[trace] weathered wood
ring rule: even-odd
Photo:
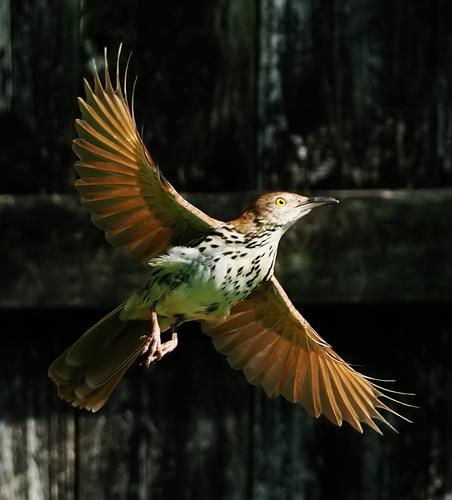
[[[129,500],[133,499],[312,500],[450,499],[452,491],[452,406],[450,301],[452,288],[450,215],[452,206],[451,190],[381,191],[335,192],[343,204],[318,210],[291,231],[282,242],[278,272],[290,294],[312,325],[348,360],[370,375],[399,379],[394,388],[416,392],[417,410],[401,409],[415,424],[399,424],[400,435],[362,435],[307,418],[304,412],[281,399],[270,400],[227,366],[195,324],[183,325],[178,350],[149,371],[134,366],[101,414],[92,415],[74,410],[58,400],[46,373],[48,364],[111,306],[144,281],[143,268],[108,246],[74,196],[0,196],[0,326],[0,500]],[[320,187],[451,185],[451,2],[402,1],[396,2],[295,0],[214,0],[207,2],[144,2],[140,0],[109,2],[5,0],[0,5],[0,158],[2,192],[45,192],[72,189],[70,138],[82,74],[89,76],[91,58],[100,60],[105,44],[113,52],[122,40],[126,51],[134,50],[130,75],[139,74],[136,98],[139,127],[143,122],[145,142],[171,181],[185,189],[291,188]],[[234,216],[249,195],[238,194],[193,195],[192,200],[216,216]]]
[[[223,500],[319,499],[346,498],[351,500],[391,498],[410,500],[444,499],[452,469],[450,458],[450,422],[452,418],[450,365],[451,333],[447,306],[420,307],[416,305],[366,306],[308,306],[307,317],[346,359],[352,362],[365,362],[364,371],[371,375],[398,378],[396,388],[417,391],[414,401],[421,409],[400,409],[415,421],[412,425],[398,422],[399,436],[388,431],[382,439],[368,431],[363,437],[348,427],[337,429],[324,420],[314,421],[301,409],[281,399],[269,400],[261,390],[249,386],[240,373],[230,369],[222,356],[215,352],[209,339],[201,334],[195,323],[180,329],[180,345],[176,351],[149,370],[139,366],[133,367],[103,410],[94,415],[73,409],[58,399],[46,373],[49,362],[106,310],[3,310],[0,351],[4,354],[0,368],[0,499],[5,500],[65,499],[90,500],[161,500],[171,498],[194,500],[212,498]]]
[[[374,190],[331,193],[341,199],[341,204],[333,207],[323,207],[312,212],[283,238],[278,258],[277,274],[296,303],[323,302],[397,302],[423,300],[448,300],[452,295],[452,237],[448,215],[452,209],[452,190],[406,190],[394,191]],[[3,239],[0,255],[2,260],[0,302],[1,307],[110,306],[121,301],[136,287],[141,286],[146,276],[146,270],[123,253],[110,247],[104,240],[102,232],[94,227],[75,196],[5,196],[0,196],[0,223]],[[191,195],[190,199],[211,214],[228,219],[237,214],[250,198],[250,193]]]
[[[60,190],[67,186],[73,174],[70,170],[62,170],[61,165],[70,162],[72,155],[70,144],[73,133],[73,116],[76,110],[76,96],[80,87],[79,54],[80,0],[67,0],[55,3],[49,0],[43,0],[37,3],[29,0],[20,1],[6,0],[2,15],[5,23],[9,3],[10,25],[2,33],[4,51],[0,53],[0,66],[8,79],[0,86],[0,100],[7,104],[0,112],[1,150],[0,166],[4,173],[2,184],[9,192],[39,192],[44,183],[49,190]]]
[[[376,2],[369,1],[325,2],[317,0],[212,0],[208,2],[179,2],[176,9],[166,3],[119,0],[113,10],[103,0],[61,2],[4,0],[0,12],[0,128],[2,180],[8,192],[68,190],[72,171],[60,168],[71,160],[70,143],[76,111],[76,95],[81,93],[82,76],[90,76],[92,58],[101,64],[103,47],[108,46],[112,59],[120,42],[124,42],[124,52],[134,51],[129,76],[138,74],[136,109],[139,127],[144,126],[145,141],[168,177],[185,190],[197,190],[201,184],[206,191],[284,187],[298,190],[307,184],[317,188],[440,186],[452,184],[451,58],[452,46],[448,27],[452,24],[452,5],[446,1]]]
[[[334,192],[343,204],[314,212],[286,236],[279,260],[284,282],[310,322],[349,362],[366,362],[363,371],[370,375],[398,379],[397,389],[415,391],[420,410],[400,409],[416,421],[412,427],[399,423],[401,436],[386,435],[383,439],[369,433],[363,437],[346,428],[338,430],[322,420],[315,423],[303,410],[281,399],[269,400],[261,390],[249,386],[240,373],[231,370],[194,323],[180,329],[180,347],[170,356],[149,370],[134,366],[104,409],[96,416],[72,409],[58,399],[46,373],[49,362],[107,310],[90,309],[112,305],[143,280],[142,268],[108,245],[74,196],[1,196],[0,208],[2,279],[0,352],[7,354],[0,368],[0,499],[144,500],[217,498],[221,500],[321,499],[340,498],[378,500],[385,497],[417,500],[442,498],[452,467],[447,454],[452,406],[446,396],[452,389],[449,373],[450,331],[447,302],[450,298],[450,234],[447,214],[452,208],[451,190]],[[232,217],[249,198],[249,192],[218,195],[192,195],[190,199],[215,216]],[[445,302],[444,306],[425,306],[426,301]]]
[[[193,325],[181,330],[180,345],[173,355],[147,371],[138,365],[132,369],[104,410],[95,415],[73,409],[58,399],[46,373],[49,362],[103,312],[88,313],[76,310],[46,312],[2,313],[2,331],[10,333],[0,337],[0,351],[10,353],[0,367],[0,499],[80,499],[104,500],[134,498],[146,499],[155,498],[217,498],[226,500],[246,498],[250,447],[248,436],[251,425],[249,419],[251,389],[241,376],[230,369],[223,358],[214,351],[210,341]]]
[[[0,3],[0,113],[10,109],[11,105],[13,91],[12,78],[12,56],[11,23],[11,9],[10,0],[6,0]]]

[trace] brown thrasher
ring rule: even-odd
[[[74,166],[81,178],[75,182],[83,203],[91,213],[94,224],[105,231],[107,240],[114,245],[125,247],[132,256],[142,260],[150,267],[150,276],[144,287],[87,331],[76,343],[57,358],[49,368],[49,374],[57,386],[59,396],[76,406],[94,411],[101,408],[130,365],[145,352],[147,365],[174,349],[177,344],[176,326],[188,320],[199,320],[204,331],[233,368],[242,370],[249,382],[262,386],[270,398],[281,394],[290,401],[301,403],[311,416],[318,417],[323,414],[337,426],[346,421],[362,433],[362,422],[381,433],[374,420],[379,420],[393,428],[378,409],[383,409],[399,416],[382,401],[390,392],[356,371],[336,354],[296,310],[273,274],[279,239],[290,226],[317,206],[338,201],[330,197],[312,198],[281,192],[264,194],[236,219],[228,223],[211,218],[190,204],[165,180],[145,147],[137,129],[133,112],[129,107],[126,90],[122,91],[119,76],[119,50],[115,86],[111,84],[105,52],[105,81],[103,86],[96,69],[94,73],[94,91],[85,79],[86,100],[78,99],[83,118],[76,120],[77,138],[72,146],[79,159]],[[161,344],[160,331],[172,330],[172,339]],[[125,89],[128,69],[123,80]]]

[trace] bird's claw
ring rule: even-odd
[[[150,335],[144,335],[141,337],[146,339],[146,343],[143,347],[143,354],[147,353],[146,358],[143,363],[147,368],[153,363],[160,360],[162,357],[171,352],[178,346],[178,341],[177,332],[173,331],[171,339],[166,342],[161,343],[160,336],[156,337],[151,333]]]
[[[143,364],[148,368],[153,361],[158,361],[161,357],[160,352],[162,344],[161,345],[160,335],[156,336],[152,333],[144,335],[140,338],[146,342],[143,347],[142,354],[147,354],[145,359],[142,364]]]

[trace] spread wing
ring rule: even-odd
[[[227,356],[228,362],[233,368],[242,370],[250,383],[262,386],[269,397],[275,397],[281,394],[289,401],[302,404],[311,416],[318,417],[322,414],[339,427],[345,420],[361,433],[364,422],[377,432],[382,434],[374,420],[379,420],[394,429],[392,425],[383,417],[379,410],[383,409],[406,419],[392,410],[383,402],[382,398],[393,400],[385,392],[394,392],[382,388],[355,370],[335,353],[320,337],[295,308],[274,276],[271,281],[265,283],[244,300],[234,307],[226,321],[219,323],[203,323],[203,330],[211,337],[217,350]]]
[[[201,236],[221,223],[199,210],[184,199],[162,175],[147,150],[137,129],[133,112],[128,105],[126,85],[127,69],[124,78],[124,93],[121,87],[119,72],[120,49],[119,48],[114,89],[109,74],[105,51],[105,78],[102,84],[96,69],[94,73],[94,90],[85,79],[86,99],[78,98],[82,119],[75,120],[78,138],[74,140],[73,149],[79,159],[74,166],[80,178],[75,182],[83,203],[91,213],[94,224],[105,231],[107,240],[114,245],[124,247],[135,257],[146,260],[162,252],[166,247],[184,243]]]

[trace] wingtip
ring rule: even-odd
[[[121,92],[120,77],[119,66],[120,68],[120,62],[122,47],[122,41],[119,45],[117,53],[116,70],[116,87],[115,91],[117,92]]]

